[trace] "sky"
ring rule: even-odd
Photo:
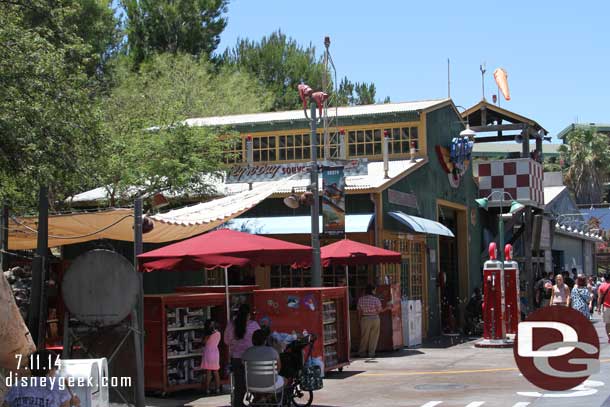
[[[521,0],[499,1],[413,1],[313,0],[300,2],[283,0],[231,0],[228,7],[228,26],[221,35],[220,51],[235,44],[238,38],[260,39],[278,28],[302,44],[312,43],[320,53],[324,50],[323,39],[327,34],[331,39],[331,52],[339,78],[346,76],[353,81],[374,82],[379,100],[388,95],[393,102],[443,98],[447,97],[447,58],[451,60],[451,96],[455,104],[468,108],[482,99],[480,64],[486,63],[485,96],[490,102],[497,90],[492,73],[498,66],[507,70],[511,101],[500,101],[502,107],[535,120],[554,136],[571,123],[610,122],[610,111],[607,101],[610,94],[610,1]]]

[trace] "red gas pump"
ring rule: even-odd
[[[483,306],[484,340],[501,341],[505,339],[504,317],[503,274],[503,263],[497,259],[497,248],[495,242],[489,244],[489,253],[490,259],[484,263],[483,276],[483,293],[484,297]]]
[[[503,265],[505,298],[505,313],[506,333],[513,335],[517,333],[517,327],[520,320],[520,291],[519,266],[517,262],[512,260],[513,250],[512,245],[508,244],[504,247],[505,253],[505,260]]]

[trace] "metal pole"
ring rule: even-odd
[[[349,266],[345,265],[345,277],[346,281],[347,299],[347,325],[348,343],[347,350],[348,360],[351,354],[351,325],[350,308],[351,306],[350,301],[349,280],[349,276],[348,267]]]
[[[4,271],[8,270],[9,266],[8,251],[8,238],[9,216],[9,209],[7,204],[5,203],[2,208],[1,218],[0,223],[0,271]]]
[[[330,143],[328,129],[328,115],[327,110],[328,106],[328,102],[325,100],[323,103],[323,113],[324,111],[323,120],[323,160],[330,160]],[[324,65],[324,74],[322,78],[322,88],[324,92],[328,92],[327,88],[329,80],[328,79],[329,70],[328,70],[330,38],[325,36],[325,40],[324,44],[325,46],[324,59],[323,63]]]
[[[36,255],[32,263],[32,287],[30,297],[30,305],[28,315],[28,326],[31,336],[39,349],[44,348],[44,344],[46,323],[46,310],[43,310],[44,304],[46,273],[46,257],[48,249],[48,191],[46,186],[41,186],[39,192],[39,211],[37,237],[37,250]]]
[[[137,256],[142,253],[143,249],[142,226],[142,219],[143,205],[142,198],[138,197],[135,201],[134,210],[134,268],[139,280],[139,289],[138,302],[133,316],[132,323],[134,327],[134,345],[136,364],[136,407],[145,407],[144,347],[144,301],[143,278],[142,273],[138,271],[138,263]]]
[[[500,261],[504,262],[504,222],[502,218],[502,216],[504,196],[505,195],[501,194],[500,203],[500,211],[498,217],[498,224],[499,242],[500,246],[499,249],[499,253],[498,257]]]
[[[312,159],[311,178],[312,190],[314,202],[311,208],[311,231],[312,253],[311,284],[312,287],[319,287],[322,285],[321,266],[321,259],[319,235],[319,204],[320,206],[319,195],[318,164],[317,125],[316,111],[317,105],[315,101],[311,98],[311,109],[310,113],[311,121],[311,155]]]
[[[228,327],[231,322],[230,302],[229,297],[228,266],[223,267],[224,271],[225,293],[226,318],[226,326]],[[230,405],[233,406],[234,404],[234,378],[233,369],[230,369]],[[230,345],[227,343],[227,351],[229,355],[229,363],[231,363]]]

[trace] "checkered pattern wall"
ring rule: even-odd
[[[479,197],[486,197],[496,190],[508,192],[514,199],[537,206],[544,204],[543,183],[543,168],[541,164],[534,160],[527,158],[513,159],[487,161],[478,161],[476,164],[479,183]],[[490,202],[499,201],[499,194],[496,194],[490,198]]]

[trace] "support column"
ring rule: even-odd
[[[37,234],[37,248],[36,255],[32,263],[32,278],[30,298],[30,305],[28,313],[28,328],[32,337],[38,348],[44,347],[46,326],[46,292],[45,287],[47,274],[48,230],[48,190],[46,186],[41,186],[39,192],[39,210]]]
[[[524,209],[525,222],[524,226],[525,228],[523,236],[522,234],[524,247],[524,257],[523,278],[525,282],[525,286],[528,303],[529,311],[533,310],[534,291],[533,276],[532,247],[532,232],[533,216],[532,207],[528,206]]]
[[[527,158],[530,156],[529,141],[529,130],[526,126],[526,128],[524,128],[521,134],[522,134],[522,152],[521,157],[523,158]]]
[[[9,266],[9,260],[7,252],[8,250],[8,241],[9,213],[9,209],[7,204],[3,204],[1,209],[0,216],[0,271],[4,271],[8,270]]]
[[[137,273],[139,281],[139,289],[138,300],[134,312],[132,312],[132,327],[134,331],[134,353],[136,364],[136,384],[135,393],[136,407],[145,407],[144,363],[144,301],[143,278],[142,273],[138,271],[138,267],[137,256],[143,252],[142,223],[143,204],[141,196],[135,199],[134,212],[134,272]]]

